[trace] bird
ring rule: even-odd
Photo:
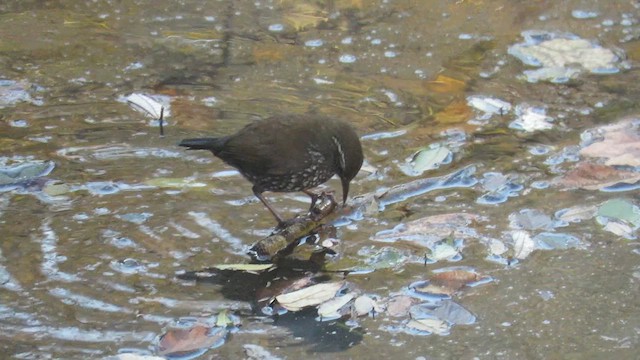
[[[311,198],[311,210],[319,195],[310,190],[324,183],[337,174],[341,181],[344,207],[347,200],[350,183],[360,170],[364,159],[362,147],[357,133],[349,123],[335,118],[319,115],[279,115],[251,122],[234,134],[228,136],[184,139],[178,145],[189,150],[208,150],[225,163],[237,169],[241,175],[253,184],[253,193],[265,206],[275,218],[280,226],[287,224],[284,219],[263,196],[263,192],[303,192]]]

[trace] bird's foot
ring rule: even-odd
[[[317,221],[323,218],[332,212],[336,208],[337,204],[335,200],[334,193],[333,191],[323,192],[317,196],[317,200],[309,210],[309,215],[313,220]]]

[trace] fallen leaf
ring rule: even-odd
[[[212,347],[225,339],[227,332],[224,328],[213,328],[203,325],[195,325],[194,327],[186,329],[171,329],[161,336],[158,347],[158,351],[159,355],[175,355],[194,352],[195,351]]]
[[[318,305],[334,297],[339,290],[346,284],[342,281],[341,282],[323,283],[310,286],[299,290],[276,296],[276,299],[281,306],[290,311],[298,311],[305,307]]]
[[[477,281],[479,278],[478,274],[470,271],[462,270],[452,270],[440,272],[433,274],[430,278],[432,284],[448,288],[454,291],[458,290],[470,283]]]
[[[629,223],[635,227],[640,227],[640,207],[639,207],[628,201],[623,199],[612,199],[605,202],[598,208],[597,215],[613,219],[621,220]]]
[[[635,167],[640,166],[640,123],[635,119],[626,119],[617,123],[608,125],[592,130],[591,133],[597,133],[593,136],[601,136],[603,140],[592,143],[580,150],[579,154],[586,157],[605,158],[605,165],[618,165]]]
[[[515,111],[517,116],[515,120],[509,124],[510,128],[521,130],[528,132],[534,132],[540,130],[547,130],[553,128],[552,118],[546,115],[546,108],[531,106],[527,104],[521,104],[516,107]]]
[[[278,62],[291,57],[298,54],[298,48],[287,44],[271,43],[265,44],[256,44],[252,50],[252,54],[254,59],[257,63],[272,62]]]
[[[604,226],[604,230],[608,231],[616,235],[621,236],[627,239],[632,240],[637,237],[633,234],[634,229],[627,224],[620,221],[615,220],[611,220],[606,222],[608,223]]]
[[[71,191],[71,187],[68,185],[64,183],[47,183],[43,189],[44,193],[50,196],[57,196],[65,194]]]
[[[580,188],[588,190],[597,190],[622,183],[633,184],[640,181],[640,173],[630,171],[618,170],[612,167],[606,165],[594,164],[586,162],[582,162],[577,164],[575,168],[564,174],[561,178],[557,179],[554,183],[564,188]]]
[[[169,103],[170,99],[165,96],[154,96],[143,94],[134,93],[120,99],[122,101],[130,105],[136,110],[145,113],[155,119],[159,119],[162,111],[165,118],[170,116]]]
[[[314,4],[297,2],[289,9],[285,9],[283,19],[285,22],[297,30],[302,30],[306,28],[315,27],[324,21],[328,20],[326,13]]]
[[[390,242],[400,239],[419,242],[422,239],[432,240],[434,242],[451,235],[462,238],[469,237],[471,233],[468,228],[473,222],[481,220],[480,216],[474,214],[464,213],[450,213],[444,214],[429,216],[414,220],[397,226],[393,229],[378,232],[372,239],[375,241]]]
[[[418,304],[410,308],[410,315],[412,319],[436,318],[440,320],[445,321],[450,324],[467,325],[475,323],[476,319],[476,316],[462,306],[450,299],[445,299],[435,305],[430,303]]]
[[[216,265],[213,267],[219,270],[244,271],[251,273],[257,273],[274,268],[276,266],[273,264],[253,264],[242,263],[238,264],[224,264]]]
[[[580,248],[585,247],[581,240],[574,236],[568,234],[560,233],[553,233],[543,232],[536,235],[533,239],[536,244],[536,247],[547,250],[557,249]]]
[[[577,223],[583,220],[587,220],[593,218],[597,211],[597,207],[594,205],[578,205],[573,207],[560,210],[556,212],[554,216],[558,219],[570,223]]]
[[[515,229],[533,230],[542,229],[549,230],[553,229],[556,225],[551,218],[551,217],[536,209],[522,209],[515,213],[509,214],[510,228]]]
[[[226,309],[223,309],[216,317],[216,326],[219,327],[223,328],[234,324],[233,320],[229,317]]]
[[[440,165],[450,163],[452,159],[453,154],[449,148],[443,145],[437,144],[438,145],[428,148],[422,149],[415,153],[407,166],[401,168],[408,176],[418,176],[426,171],[436,169],[440,167]]]
[[[371,313],[373,310],[375,301],[367,295],[362,295],[355,299],[354,306],[354,311],[357,317],[362,316]]]
[[[427,256],[430,260],[437,261],[451,258],[459,254],[459,250],[452,245],[445,241],[437,243],[433,245],[431,249],[431,253]]]
[[[477,117],[478,119],[487,120],[496,114],[504,115],[510,112],[512,107],[510,103],[507,102],[500,99],[477,95],[467,97],[467,105],[483,113]]]
[[[301,278],[296,279],[282,278],[278,278],[271,282],[265,287],[260,287],[256,292],[256,299],[260,307],[269,305],[274,301],[276,296],[302,289],[315,284],[315,282],[311,276],[306,276]]]
[[[451,295],[470,283],[477,281],[479,279],[479,275],[471,271],[463,270],[448,270],[434,273],[429,279],[428,281],[413,283],[415,284],[414,291],[425,294]]]
[[[414,304],[417,300],[409,296],[404,295],[400,295],[392,298],[388,301],[386,306],[387,310],[387,314],[393,317],[400,317],[408,315],[410,307]]]
[[[528,65],[538,67],[534,70],[525,70],[525,74],[528,82],[548,81],[556,83],[564,83],[577,76],[584,70],[595,72],[599,71],[617,72],[617,63],[621,60],[612,50],[601,47],[588,40],[577,38],[573,35],[568,35],[541,31],[536,33],[528,32],[521,34],[526,38],[524,42],[515,44],[509,47],[508,53]]]
[[[323,318],[335,318],[341,315],[337,312],[341,309],[355,297],[355,293],[348,293],[342,296],[338,296],[323,303],[319,306],[317,311],[319,316]]]
[[[470,107],[465,100],[461,100],[457,101],[454,101],[446,106],[443,110],[435,114],[435,122],[442,124],[456,124],[463,123],[471,119],[473,115],[473,113]]]
[[[476,322],[476,316],[462,306],[455,302],[451,300],[445,300],[433,311],[433,315],[452,324],[461,325],[468,325],[472,324]]]
[[[446,295],[452,295],[456,291],[446,286],[435,285],[435,284],[428,283],[428,284],[420,287],[416,287],[414,290],[419,293],[427,294]]]
[[[503,254],[508,250],[506,246],[502,241],[495,239],[489,239],[488,242],[489,242],[488,246],[490,254],[496,255],[498,256]]]
[[[461,93],[467,88],[467,83],[463,81],[445,75],[439,74],[435,80],[429,81],[426,82],[426,88],[431,91],[438,93]]]
[[[409,79],[401,78],[390,76],[385,76],[381,75],[379,76],[372,76],[372,80],[385,86],[396,91],[400,91],[413,95],[411,96],[420,97],[428,96],[430,93],[430,91],[426,89],[424,80],[416,79]]]
[[[367,265],[375,269],[394,268],[399,268],[412,258],[411,257],[410,253],[394,247],[382,247],[384,248],[374,250],[368,253],[365,260]]]
[[[517,230],[510,233],[513,241],[514,255],[515,259],[523,259],[529,256],[535,249],[535,243],[527,231],[521,230]]]
[[[432,333],[440,335],[446,335],[449,333],[450,327],[445,321],[438,319],[433,319],[427,318],[425,319],[417,319],[411,320],[405,325],[411,329]]]

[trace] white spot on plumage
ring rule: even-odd
[[[340,168],[343,170],[345,169],[346,165],[345,155],[340,142],[334,135],[332,138],[332,139],[337,148],[339,155]]]

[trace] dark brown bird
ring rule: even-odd
[[[192,150],[208,150],[228,164],[239,170],[242,175],[253,184],[253,192],[281,224],[285,222],[261,194],[266,191],[277,192],[289,192],[302,191],[312,198],[311,208],[318,197],[310,189],[324,183],[336,174],[340,177],[342,185],[343,203],[346,203],[350,182],[356,175],[362,166],[363,158],[362,148],[358,136],[350,125],[342,121],[322,116],[308,115],[288,115],[272,117],[251,123],[233,135],[215,138],[199,138],[182,140],[179,145]]]

